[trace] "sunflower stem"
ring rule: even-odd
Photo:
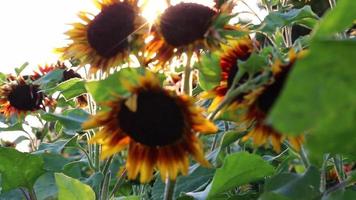
[[[94,154],[94,161],[96,170],[99,171],[100,169],[100,145],[96,144],[95,143],[94,149],[95,147]]]
[[[85,149],[82,147],[78,145],[78,147],[77,148],[83,152],[87,158],[88,160],[89,167],[95,171],[97,171],[90,157],[90,156],[86,150],[87,149]]]
[[[310,167],[310,163],[305,151],[303,147],[304,146],[301,146],[299,154],[301,158],[302,162],[306,169]]]
[[[325,192],[326,188],[326,173],[327,173],[326,169],[327,167],[327,163],[329,159],[329,154],[325,154],[324,157],[322,166],[321,171],[320,187],[320,191],[321,193]]]
[[[164,194],[164,200],[173,200],[174,191],[175,187],[175,182],[176,184],[175,180],[172,180],[168,177],[167,176],[166,182]]]
[[[126,175],[127,174],[127,170],[125,168],[119,177],[118,177],[113,189],[110,194],[110,198],[113,198],[115,194],[119,189],[122,184],[124,179],[123,179]]]
[[[106,161],[103,167],[102,172],[104,175],[107,174],[111,163],[113,159],[113,156],[110,156]]]
[[[336,170],[336,171],[339,182],[343,182],[341,181],[345,180],[346,176],[343,168],[343,159],[341,155],[337,155],[333,156],[334,165]]]
[[[29,189],[29,196],[31,200],[37,200],[37,198],[35,192],[33,188]]]
[[[191,51],[188,51],[187,54],[187,62],[184,70],[183,81],[182,90],[184,94],[191,96],[192,94],[192,78],[193,80],[192,73],[192,55],[193,55]]]
[[[29,194],[26,189],[22,188],[20,188],[20,189],[24,196],[26,200],[31,200]]]
[[[105,174],[104,179],[102,183],[101,191],[100,200],[108,200],[109,198],[109,186],[111,178],[111,172],[109,172]]]

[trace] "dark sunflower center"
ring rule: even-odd
[[[33,85],[18,85],[17,87],[13,89],[13,91],[9,94],[8,99],[11,105],[12,106],[19,110],[29,111],[37,109],[39,109],[39,105],[40,106],[43,99],[43,96],[41,92],[39,92],[38,87]]]
[[[167,8],[162,15],[160,25],[160,29],[165,40],[169,44],[173,46],[177,47],[189,44],[199,39],[204,38],[204,35],[207,31],[211,22],[212,18],[215,14],[215,11],[208,7],[199,4],[193,3],[180,3],[180,4]]]
[[[87,31],[87,35],[88,41],[91,47],[96,50],[98,54],[106,58],[114,57],[117,53],[125,51],[128,47],[128,41],[127,37],[134,31],[134,26],[135,14],[134,10],[130,4],[124,2],[120,2],[104,8],[93,20],[90,24]]]
[[[284,84],[288,76],[290,69],[290,67],[288,67],[288,68],[282,71],[280,75],[276,78],[274,82],[266,88],[262,94],[257,98],[257,105],[260,110],[267,114],[271,109],[279,96],[284,86]]]
[[[73,78],[82,78],[80,74],[71,69],[67,70],[66,69],[63,73],[63,75],[62,82]]]
[[[163,91],[142,91],[138,93],[137,102],[137,112],[132,112],[123,102],[118,116],[118,120],[121,128],[136,141],[145,145],[152,147],[170,145],[182,138],[184,129],[184,116],[179,106],[174,99]]]

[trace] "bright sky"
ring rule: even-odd
[[[0,35],[0,72],[7,73],[12,73],[14,68],[20,66],[26,62],[30,63],[29,68],[38,67],[36,65],[56,62],[58,57],[51,51],[56,47],[63,46],[66,42],[64,32],[71,28],[68,24],[78,21],[76,14],[81,10],[97,12],[91,0],[12,0],[8,1],[2,1],[0,9],[0,24],[1,28]],[[165,8],[165,0],[150,0],[149,4],[143,14],[151,20],[156,12]],[[213,5],[213,0],[184,0],[185,2],[191,1],[211,6]],[[258,12],[256,0],[245,0],[254,10]],[[245,5],[240,3],[237,10],[248,10]],[[171,0],[172,4],[180,3],[182,0]],[[265,14],[260,12],[261,16]]]

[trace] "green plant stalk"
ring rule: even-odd
[[[107,172],[109,173],[106,173],[103,180],[101,189],[100,200],[109,200],[109,186],[111,178],[111,172]]]
[[[341,182],[346,179],[346,177],[345,173],[343,169],[343,160],[342,156],[338,154],[338,155],[333,156],[334,165],[336,170],[337,176],[339,180],[339,182]]]
[[[35,192],[33,188],[29,189],[29,196],[31,200],[37,200],[37,198]]]
[[[106,161],[103,167],[102,172],[104,175],[108,173],[109,168],[113,159],[113,156],[110,156]]]
[[[190,51],[188,51],[187,54],[187,62],[184,71],[183,77],[183,81],[182,90],[184,94],[191,96],[192,94],[192,83],[193,79],[192,74],[193,69],[192,64],[192,57],[193,53]]]
[[[123,179],[126,175],[127,174],[127,170],[125,168],[124,170],[119,177],[118,177],[116,182],[113,188],[113,189],[110,194],[110,198],[113,198],[115,194],[119,189],[122,184],[124,179]]]
[[[175,180],[172,180],[168,177],[167,176],[166,182],[164,194],[164,200],[173,200],[174,191],[175,187],[175,182],[176,184]]]
[[[322,166],[321,171],[320,187],[320,191],[321,193],[325,192],[326,188],[326,173],[327,163],[329,159],[329,154],[325,154],[324,157]]]
[[[20,188],[20,189],[24,196],[26,200],[31,200],[29,195],[26,189],[24,188]]]
[[[299,153],[299,154],[301,158],[302,162],[306,169],[310,167],[310,163],[305,151],[302,145]]]
[[[86,150],[82,147],[78,145],[78,147],[77,148],[81,150],[86,156],[88,160],[89,167],[95,171],[97,171],[91,159],[90,160],[90,156]]]
[[[100,169],[100,145],[96,144],[94,144],[94,162],[96,170],[99,171]]]

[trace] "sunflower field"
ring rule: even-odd
[[[15,141],[0,140],[0,199],[9,200],[173,200],[247,200],[251,199],[272,200],[332,200],[356,200],[356,0],[261,0],[258,5],[268,13],[263,19],[251,9],[249,13],[258,18],[258,24],[239,19],[240,12],[236,10],[236,4],[244,0],[215,0],[212,7],[197,3],[185,2],[174,4],[167,0],[167,8],[152,22],[141,15],[146,1],[132,0],[94,0],[98,13],[79,12],[77,20],[65,34],[68,40],[68,44],[54,49],[61,58],[58,62],[40,66],[31,73],[23,73],[28,64],[16,68],[12,74],[0,73],[0,132],[23,132]],[[21,141],[27,141],[26,152],[19,151],[17,147]]]

